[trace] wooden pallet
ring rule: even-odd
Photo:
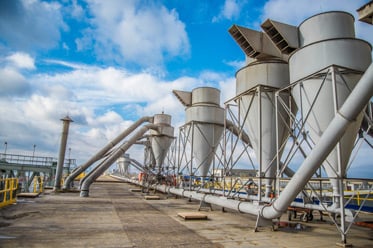
[[[17,194],[17,197],[22,198],[20,197],[27,198],[35,198],[39,196],[41,194],[39,193],[21,193]]]
[[[160,200],[160,197],[156,195],[148,195],[144,197],[146,201],[147,200]]]
[[[207,220],[208,218],[209,217],[205,214],[197,212],[181,212],[183,213],[178,213],[177,215],[185,220]]]

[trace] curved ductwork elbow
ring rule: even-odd
[[[108,158],[96,169],[95,169],[93,173],[88,176],[87,177],[83,182],[81,186],[81,191],[80,196],[83,197],[88,197],[89,195],[89,188],[92,183],[110,167],[118,158],[122,155],[140,138],[144,135],[144,133],[151,129],[161,132],[161,130],[159,130],[159,126],[152,124],[148,124],[141,127],[128,141],[123,144]]]
[[[129,127],[120,134],[94,155],[86,162],[80,166],[75,169],[66,179],[63,186],[63,189],[69,189],[71,186],[72,181],[80,174],[90,167],[93,164],[97,161],[108,155],[109,151],[114,147],[122,140],[135,130],[138,127],[142,124],[146,122],[153,123],[154,119],[154,116],[144,116],[135,122]]]

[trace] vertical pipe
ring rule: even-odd
[[[337,178],[331,180],[337,180],[337,188],[335,193],[333,188],[333,198],[336,197],[335,201],[336,205],[340,210],[340,225],[342,242],[345,243],[347,242],[346,237],[346,230],[345,215],[344,200],[343,179],[344,175],[343,174],[341,154],[341,144],[339,141],[336,146],[337,152]],[[338,97],[336,75],[336,67],[332,66],[331,69],[332,80],[333,94],[333,101],[335,113],[336,116],[338,109]],[[335,195],[336,191],[338,195]]]
[[[333,184],[332,182],[333,188],[333,204],[336,204],[337,209],[338,208],[342,206],[344,204],[340,205],[340,199],[341,195],[340,193],[342,189],[339,184],[341,184],[339,182],[341,179],[342,166],[341,155],[341,151],[340,142],[338,142],[338,143],[335,149],[336,149],[337,157],[337,166],[335,169],[336,178],[334,178],[330,180],[335,182]],[[331,70],[332,90],[333,95],[334,115],[336,115],[338,111],[338,100],[336,80],[336,73],[335,75],[336,68],[332,65],[330,69]],[[343,226],[343,220],[341,220],[341,226]],[[334,166],[330,164],[326,166]],[[343,215],[341,215],[341,218],[343,218]]]
[[[54,187],[54,191],[57,191],[61,189],[61,181],[65,156],[66,147],[69,129],[70,122],[74,122],[73,121],[69,116],[66,116],[60,120],[63,121],[63,126],[61,139],[59,155],[56,171]]]
[[[258,196],[258,201],[261,202],[262,192],[262,174],[263,164],[262,157],[263,159],[262,152],[263,152],[262,147],[262,134],[263,136],[262,129],[262,108],[261,103],[262,105],[261,96],[262,92],[261,91],[261,87],[259,86],[257,87],[258,97],[258,114],[259,138],[258,142],[259,152],[259,159],[258,157],[259,163],[259,171]],[[265,191],[267,194],[267,186],[269,185],[266,185],[266,189]]]
[[[281,176],[280,172],[281,170],[280,165],[279,148],[280,150],[279,143],[279,134],[278,136],[279,122],[278,114],[279,112],[278,105],[278,101],[279,95],[277,91],[275,94],[275,114],[276,132],[276,159],[277,157],[276,164],[277,169],[276,172],[276,181],[275,186],[276,184],[276,188],[275,193],[276,191],[278,196],[280,193],[280,180]]]
[[[180,148],[182,143],[181,142],[182,138],[183,140],[184,138],[181,134],[181,129],[179,129],[179,138],[177,140],[178,145],[177,156],[177,174],[178,178],[177,182],[179,182],[179,186],[181,181],[181,183],[183,182],[183,178],[180,176],[182,176],[180,172],[181,166],[181,159]],[[180,179],[180,183],[179,181]]]
[[[194,141],[194,132],[195,130],[194,123],[193,121],[191,125],[192,130],[192,134],[191,143],[192,147],[191,148],[191,153],[190,157],[191,155],[190,169],[191,167],[190,172],[189,185],[189,189],[191,192],[192,184],[192,174],[194,178],[193,167],[193,159],[194,145],[193,147]]]
[[[226,154],[227,156],[226,149],[223,149],[223,157],[224,161],[223,164],[222,173],[221,175],[223,180],[220,181],[223,182],[223,196],[225,196],[225,189],[224,184],[225,180],[226,166],[228,166],[227,163],[227,159]],[[223,147],[227,148],[227,112],[227,106],[225,103],[224,118],[224,125],[223,142]],[[214,187],[215,189],[215,185],[214,183]]]

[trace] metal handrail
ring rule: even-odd
[[[0,179],[0,208],[14,203],[16,202],[16,191],[18,188],[18,178],[3,178],[5,179]]]

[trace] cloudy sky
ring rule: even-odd
[[[235,72],[244,64],[244,54],[228,33],[229,26],[236,24],[259,30],[260,24],[268,18],[298,26],[305,18],[323,11],[336,10],[348,11],[356,17],[356,10],[369,0],[270,0],[266,1],[250,0],[183,1],[177,0],[138,0],[65,0],[53,1],[31,0],[2,0],[0,5],[0,143],[3,150],[7,144],[7,152],[31,155],[35,144],[35,155],[57,157],[62,124],[60,118],[68,114],[75,121],[71,124],[68,146],[71,150],[71,156],[81,163],[141,116],[163,112],[172,115],[172,123],[176,128],[184,122],[184,108],[172,94],[173,89],[189,91],[200,86],[212,86],[222,90],[222,102],[234,96],[235,86]],[[373,42],[372,27],[363,23],[356,23],[357,37]],[[366,161],[362,161],[357,167],[356,172],[371,172]],[[368,154],[373,155],[372,150],[367,150]]]

